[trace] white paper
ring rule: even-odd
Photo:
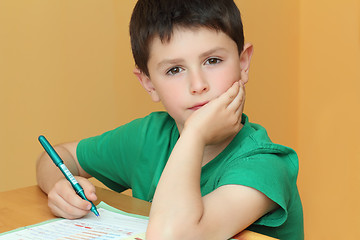
[[[83,218],[75,220],[59,219],[61,220],[50,222],[46,222],[40,225],[26,227],[18,231],[16,231],[0,236],[0,240],[70,240],[85,240],[89,239],[104,240],[133,239],[137,238],[130,238],[130,236],[144,236],[148,222],[148,219],[132,216],[107,210],[103,208],[97,208],[101,217],[96,217],[92,212]],[[138,239],[144,239],[139,237]]]

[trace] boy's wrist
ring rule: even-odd
[[[181,133],[181,138],[185,138],[189,140],[197,143],[201,146],[205,146],[207,144],[205,139],[201,131],[196,129],[196,128],[190,126],[186,126]]]

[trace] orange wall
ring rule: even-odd
[[[246,40],[254,44],[255,49],[247,91],[246,112],[252,121],[260,123],[267,128],[272,139],[276,142],[296,148],[300,158],[299,186],[304,206],[306,239],[360,239],[360,223],[357,217],[360,209],[357,199],[360,195],[360,161],[359,143],[360,129],[359,125],[360,81],[359,69],[360,63],[360,5],[358,0],[328,1],[324,4],[318,1],[303,0],[291,1],[283,0],[255,1],[235,0],[242,11]],[[35,184],[35,161],[41,150],[36,136],[44,133],[53,144],[84,138],[102,132],[163,107],[152,103],[132,74],[133,65],[128,36],[128,23],[135,0],[117,1],[73,0],[2,0],[0,4],[0,172],[0,191],[6,190]]]
[[[299,34],[299,13],[297,1],[276,0],[268,1],[261,1],[261,5],[258,1],[237,0],[236,2],[240,9],[243,20],[245,36],[245,41],[250,42],[254,45],[254,53],[250,69],[250,77],[249,82],[246,87],[247,95],[245,111],[249,116],[251,121],[259,123],[265,127],[273,141],[295,148],[296,148],[297,118],[297,110],[298,92],[297,88],[298,78],[298,56]]]
[[[322,1],[301,0],[300,11],[300,61],[299,70],[298,147],[298,151],[301,159],[300,186],[305,213],[305,225],[308,239],[360,239],[360,222],[359,218],[360,210],[359,200],[360,196],[360,77],[360,0],[326,1],[325,5]]]
[[[36,137],[42,133],[54,144],[84,138],[113,128],[136,117],[140,117],[153,110],[161,108],[160,105],[153,105],[132,74],[134,65],[132,60],[128,34],[128,22],[135,1],[57,0],[5,0],[0,2],[0,107],[1,111],[0,124],[0,191],[35,184],[35,163],[41,149]]]

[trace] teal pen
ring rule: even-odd
[[[97,210],[95,205],[89,200],[86,197],[83,189],[65,165],[60,157],[55,150],[47,140],[44,136],[40,135],[38,139],[41,144],[52,160],[57,167],[59,168],[66,178],[71,184],[75,191],[81,198],[90,202],[92,206],[91,210],[96,216],[100,216]]]

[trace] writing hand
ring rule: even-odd
[[[82,217],[89,213],[91,207],[91,203],[87,201],[82,199],[79,195],[77,195],[70,183],[64,178],[59,180],[49,192],[48,195],[48,205],[55,216],[71,219],[81,218]],[[90,183],[88,179],[81,177],[75,177],[76,179],[83,188],[86,196],[90,201],[94,201],[98,198],[95,193],[95,187]]]

